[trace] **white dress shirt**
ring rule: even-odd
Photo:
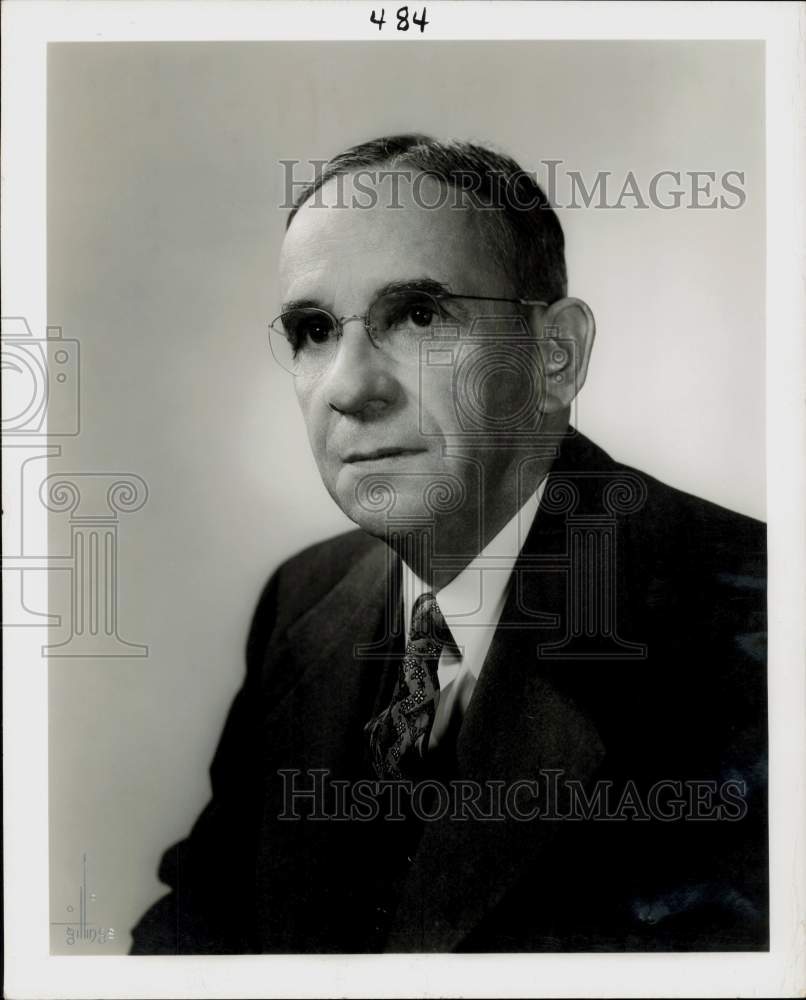
[[[545,476],[539,486],[514,516],[462,572],[435,594],[439,607],[450,630],[457,648],[443,647],[438,666],[440,693],[429,745],[434,748],[457,712],[463,716],[469,703],[504,608],[515,563],[536,516],[546,481]],[[418,597],[430,589],[404,562],[402,579],[404,614],[407,641],[411,620],[412,608]]]

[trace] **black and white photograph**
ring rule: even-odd
[[[4,170],[3,637],[12,676],[6,676],[6,952],[19,960],[8,996],[796,995],[802,987],[802,190],[780,183],[784,165],[770,143],[798,145],[793,112],[770,113],[789,69],[754,29],[764,5],[723,5],[749,19],[746,31],[697,30],[688,4],[643,38],[604,26],[617,4],[42,4],[54,31],[40,31],[38,73],[5,55],[4,77],[29,84],[42,120],[28,141],[20,103],[5,102],[7,125],[27,142],[43,141],[27,178],[40,202],[29,247],[12,204],[25,170]],[[797,4],[773,4],[766,15],[776,44],[803,16]],[[6,19],[23,37],[32,5],[7,4]],[[596,16],[598,30],[568,32],[569,16]],[[13,817],[36,799],[41,821]],[[15,923],[18,897],[38,903]],[[558,31],[541,30],[542,17],[560,17]]]

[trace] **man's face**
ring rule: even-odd
[[[517,492],[512,454],[506,449],[480,445],[460,416],[457,399],[463,396],[492,428],[505,425],[510,414],[523,409],[524,379],[518,365],[500,364],[502,350],[513,350],[501,337],[479,347],[465,341],[474,316],[514,315],[519,307],[503,302],[449,302],[453,317],[462,316],[461,351],[450,350],[456,343],[440,343],[450,351],[432,355],[439,363],[424,363],[425,351],[399,354],[374,345],[360,320],[349,320],[327,367],[295,376],[295,385],[313,452],[326,487],[340,508],[362,528],[383,538],[390,518],[420,527],[435,515],[443,522],[445,549],[457,549],[449,536],[477,538],[476,526],[494,509],[512,515]],[[451,208],[451,199],[440,209],[429,209],[410,198],[411,185],[401,185],[400,208],[388,208],[382,188],[372,208],[338,207],[334,180],[322,190],[323,208],[307,202],[296,215],[284,240],[279,279],[283,303],[304,300],[341,317],[364,316],[382,290],[392,284],[434,282],[457,294],[514,298],[515,290],[485,236],[477,210]],[[473,377],[457,388],[457,359],[466,358],[473,355]],[[428,177],[420,189],[422,203],[439,202],[439,183]],[[351,202],[349,180],[341,204]],[[446,457],[446,445],[459,454]]]

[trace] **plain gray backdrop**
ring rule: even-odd
[[[52,927],[53,951],[124,953],[131,924],[164,890],[155,873],[161,850],[184,835],[209,796],[207,769],[229,704],[243,676],[243,646],[258,590],[279,562],[304,546],[350,526],[324,491],[311,457],[289,376],[275,366],[267,346],[266,324],[277,312],[276,262],[285,221],[282,159],[325,159],[352,143],[388,133],[414,130],[493,143],[545,179],[543,160],[556,159],[591,182],[598,170],[611,170],[616,192],[630,170],[644,187],[658,170],[744,171],[746,200],[740,210],[568,209],[559,212],[566,233],[570,294],[587,299],[599,322],[593,357],[576,424],[614,456],[683,489],[760,518],[765,510],[764,439],[764,45],[750,42],[385,42],[371,43],[86,43],[51,45],[48,68],[48,321],[82,344],[81,434],[64,445],[50,472],[131,472],[147,481],[149,500],[139,512],[121,516],[119,544],[119,630],[123,639],[148,645],[148,657],[50,660],[50,802],[52,921],[67,920],[87,859],[91,920],[117,930],[114,942],[67,947],[62,925]],[[62,579],[53,581],[50,610],[69,614],[69,595]],[[70,547],[64,516],[53,515],[51,549]]]

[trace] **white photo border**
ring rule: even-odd
[[[766,42],[767,216],[767,472],[770,581],[769,711],[770,715],[771,950],[765,953],[169,957],[70,957],[49,955],[47,661],[40,656],[45,630],[30,628],[4,631],[4,822],[6,995],[15,998],[77,997],[552,996],[702,996],[801,995],[806,986],[804,814],[806,807],[804,703],[806,694],[804,609],[806,605],[804,493],[806,434],[802,397],[806,366],[804,288],[804,141],[798,126],[806,109],[803,75],[806,8],[796,3],[429,3],[428,39],[715,39],[761,39]],[[35,332],[46,329],[46,63],[48,42],[303,40],[388,40],[368,22],[373,2],[166,2],[7,0],[3,5],[2,121],[3,125],[2,259],[4,316],[25,316]],[[26,526],[48,551],[45,509],[31,508]]]

